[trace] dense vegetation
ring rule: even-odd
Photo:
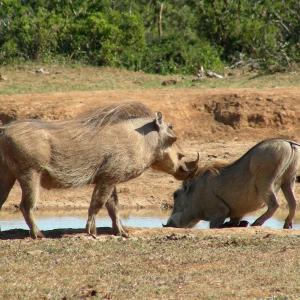
[[[300,0],[259,0],[255,1],[243,0],[176,0],[172,1],[144,0],[101,0],[4,0],[0,1],[0,63],[4,64],[15,60],[45,60],[59,57],[61,58],[79,60],[90,64],[111,66],[156,73],[194,73],[202,66],[219,72],[227,64],[250,62],[251,66],[273,70],[283,70],[300,61]]]

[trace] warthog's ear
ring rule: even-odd
[[[163,124],[163,120],[162,113],[160,112],[156,112],[155,115],[155,121],[158,127],[159,125],[159,127]]]
[[[156,112],[154,121],[156,125],[158,130],[161,134],[161,137],[164,145],[167,146],[171,146],[177,139],[176,135],[175,135],[170,126],[163,121],[162,113],[160,112]]]

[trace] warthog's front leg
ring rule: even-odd
[[[245,220],[240,220],[243,218],[239,217],[233,217],[235,218],[230,218],[230,221],[226,222],[222,225],[222,228],[241,227],[247,227],[249,223],[249,222]]]
[[[128,237],[128,233],[125,230],[122,225],[119,217],[118,206],[118,198],[116,189],[115,187],[110,198],[106,203],[106,207],[108,211],[110,217],[112,221],[112,225],[113,231],[115,235],[119,235],[124,237]]]
[[[44,237],[40,231],[35,223],[33,212],[37,200],[39,196],[40,178],[40,174],[33,170],[31,170],[24,175],[18,178],[22,191],[22,198],[20,208],[23,214],[25,220],[30,229],[30,233],[32,238],[40,238]]]
[[[0,208],[1,210],[2,206],[7,199],[8,195],[12,188],[14,184],[16,179],[15,176],[11,173],[7,167],[1,164],[0,167],[1,174],[0,175]]]
[[[216,196],[214,211],[210,217],[210,225],[209,223],[210,228],[222,228],[224,222],[229,215],[230,213],[230,209],[228,205],[226,203],[220,196]]]
[[[110,197],[112,193],[114,186],[110,185],[108,186],[104,184],[98,183],[95,187],[93,191],[92,197],[89,208],[88,213],[88,218],[86,226],[87,233],[90,235],[95,235],[97,234],[96,229],[95,217],[99,211],[108,200]]]
[[[222,228],[238,227],[239,227],[239,226],[241,219],[240,217],[231,217],[229,221],[225,222],[222,226]]]
[[[209,224],[209,226],[211,229],[216,228],[222,228],[225,220],[226,218],[226,216],[222,217],[224,216],[219,216],[221,217],[216,217],[211,220]]]

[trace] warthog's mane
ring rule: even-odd
[[[197,170],[194,175],[193,178],[198,177],[200,177],[209,172],[213,174],[219,174],[221,170],[230,165],[230,163],[222,161],[218,161],[216,162],[200,166],[198,166]]]
[[[201,178],[207,174],[218,175],[220,174],[221,170],[222,170],[232,164],[222,161],[217,161],[217,162],[205,164],[206,165],[198,165],[197,169],[193,175],[193,176],[183,181],[182,186],[186,191],[187,189],[187,188],[197,181],[197,179]]]
[[[102,107],[97,108],[84,113],[75,118],[73,122],[78,122],[90,127],[98,128],[102,128],[104,126],[108,125],[112,125],[124,121],[137,118],[144,118],[153,116],[153,112],[147,107],[143,104],[138,102],[127,102],[120,104],[113,104],[108,106]]]

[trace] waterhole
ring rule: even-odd
[[[87,211],[59,211],[41,212],[37,211],[35,214],[37,224],[41,230],[46,230],[70,228],[79,229],[85,227],[87,216]],[[171,213],[171,211],[152,210],[142,210],[121,211],[121,216],[122,224],[126,226],[133,227],[158,228],[167,222],[167,220]],[[0,212],[0,225],[1,231],[4,231],[12,229],[28,229],[28,228],[20,212],[10,213],[12,212]],[[279,210],[273,217],[266,222],[263,226],[268,228],[279,229],[283,227],[284,220],[287,215],[287,210]],[[97,216],[96,223],[97,227],[111,227],[111,221],[107,214],[103,211]],[[294,222],[293,229],[300,229],[300,210],[297,210]],[[209,228],[209,222],[201,221],[194,227],[201,229]],[[259,216],[259,212],[245,217],[244,219],[251,223]]]

